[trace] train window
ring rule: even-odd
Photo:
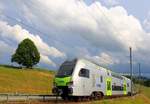
[[[123,87],[122,86],[112,85],[112,90],[115,91],[123,91]]]
[[[82,68],[79,73],[80,78],[81,77],[84,77],[89,78],[89,70],[87,69]]]
[[[101,83],[103,83],[103,76],[101,76],[100,79]]]
[[[127,87],[129,87],[129,83],[127,83]]]

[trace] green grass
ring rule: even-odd
[[[150,104],[150,100],[148,98],[141,94],[137,95],[136,95],[132,97],[124,97],[120,98],[110,99],[100,101],[92,102],[92,104]]]
[[[147,87],[143,86],[139,89],[141,89],[141,93],[148,97],[150,100],[150,87]]]
[[[135,91],[140,93],[141,94],[145,95],[146,97],[150,98],[150,87],[147,87],[142,85],[136,84],[134,87]]]
[[[21,93],[38,94],[50,94],[51,92],[52,84],[52,80],[54,76],[54,72],[46,70],[36,69],[18,69],[9,67],[1,66],[0,67],[0,93]]]
[[[138,90],[139,92],[139,87],[141,90],[142,91],[138,94],[132,97],[124,97],[113,99],[107,99],[105,100],[92,102],[91,104],[150,104],[150,87],[148,87],[136,85],[135,87],[137,92]]]

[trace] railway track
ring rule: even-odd
[[[0,94],[0,102],[17,102],[21,101],[25,102],[32,101],[49,101],[54,103],[55,102],[63,102],[63,101],[60,96],[52,95],[41,95],[33,94],[35,95],[31,94],[33,95],[27,94]],[[124,96],[116,96],[114,97],[104,97],[104,99],[109,99],[121,97],[126,97]],[[134,95],[138,94],[136,93],[132,94]]]
[[[33,95],[29,94],[0,94],[0,102],[7,101],[5,102],[14,101],[21,101],[36,100],[40,100],[44,101],[49,100],[61,100],[61,97],[54,95],[43,95],[31,94]]]

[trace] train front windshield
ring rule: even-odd
[[[71,76],[73,72],[74,68],[74,65],[62,65],[58,71],[57,75],[55,76],[58,77],[64,77]]]

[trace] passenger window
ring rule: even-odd
[[[100,77],[101,83],[103,83],[103,76]]]
[[[127,87],[129,87],[129,83],[127,83]]]
[[[79,73],[80,78],[81,77],[84,77],[89,78],[89,70],[87,69],[82,68]]]

